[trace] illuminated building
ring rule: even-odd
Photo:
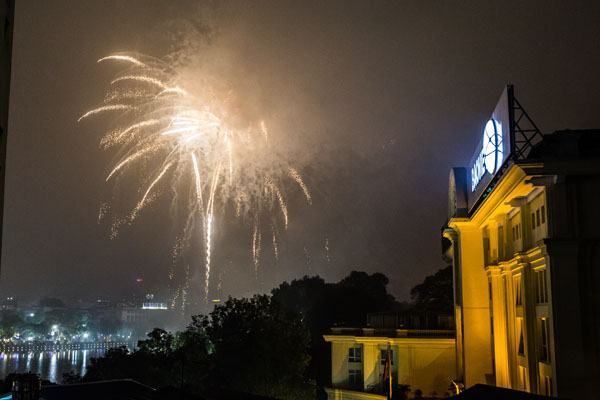
[[[373,318],[369,318],[369,328],[332,328],[330,334],[324,336],[325,341],[331,343],[331,386],[325,389],[329,400],[382,400],[387,398],[388,388],[386,369],[387,354],[390,354],[393,392],[402,390],[401,386],[409,385],[412,394],[420,390],[425,396],[438,397],[445,397],[452,382],[456,376],[456,361],[454,329],[420,329],[390,328],[389,323],[379,323]],[[378,320],[383,322],[385,317]]]
[[[169,308],[167,303],[157,300],[153,294],[146,294],[145,301],[138,305],[130,305],[119,308],[121,323],[126,327],[133,330],[134,336],[140,337],[144,337],[146,333],[158,326],[173,326],[177,315],[174,310]]]
[[[17,310],[17,306],[18,304],[16,299],[12,296],[8,296],[1,302],[0,307],[1,310]]]
[[[457,362],[458,377],[467,387],[483,383],[541,394],[572,398],[586,398],[596,391],[600,376],[600,199],[600,130],[562,131],[543,136],[513,95],[510,85],[503,93],[490,119],[482,127],[481,139],[467,168],[452,168],[449,182],[449,219],[443,231],[444,254],[454,265]]]
[[[6,143],[8,127],[9,98],[10,90],[12,43],[14,12],[14,0],[5,0],[0,3],[0,226],[2,226],[2,219],[4,207],[4,183],[6,156]],[[0,229],[0,244],[2,233]]]

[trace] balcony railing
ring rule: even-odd
[[[352,336],[375,337],[404,338],[455,338],[455,330],[441,330],[405,329],[389,329],[367,328],[337,327],[331,327],[331,334],[336,335]]]

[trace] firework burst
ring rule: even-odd
[[[276,226],[287,228],[289,216],[285,188],[290,181],[302,192],[308,204],[312,202],[311,194],[300,173],[285,160],[278,157],[265,122],[261,119],[240,128],[230,123],[226,102],[214,93],[208,85],[202,93],[190,93],[178,72],[167,63],[154,58],[129,54],[116,54],[101,58],[98,62],[113,62],[123,66],[122,71],[112,80],[103,104],[84,113],[78,121],[105,114],[125,123],[106,133],[100,142],[102,149],[118,148],[120,155],[107,175],[106,181],[117,180],[123,174],[132,173],[140,177],[139,198],[126,215],[115,219],[112,231],[117,232],[120,225],[133,222],[147,206],[163,192],[165,187],[172,189],[174,203],[185,198],[186,221],[182,234],[175,246],[178,255],[184,246],[193,246],[194,231],[200,233],[203,256],[204,298],[208,302],[214,242],[215,222],[229,212],[245,221],[250,221],[251,248],[249,252],[256,275],[260,266],[262,222],[267,220],[271,227],[275,257],[279,256],[277,248]],[[189,277],[175,292],[174,300],[188,298]],[[108,208],[104,205],[101,215],[107,214]],[[190,275],[186,265],[186,277]]]

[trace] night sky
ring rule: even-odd
[[[99,140],[108,123],[109,115],[78,125],[78,117],[101,101],[116,67],[95,63],[98,58],[119,51],[134,51],[161,58],[201,41],[207,41],[205,58],[231,83],[242,100],[241,114],[261,114],[277,132],[305,177],[315,199],[311,207],[303,203],[299,191],[289,193],[290,226],[281,237],[281,258],[275,263],[267,239],[258,283],[254,277],[250,249],[250,227],[230,222],[218,230],[213,274],[222,280],[221,297],[267,291],[283,281],[314,274],[336,281],[354,269],[384,273],[391,279],[390,292],[406,300],[411,287],[444,265],[440,257],[440,229],[447,215],[447,182],[449,167],[466,165],[505,84],[514,83],[516,96],[544,133],[566,128],[600,128],[600,2],[497,1],[493,2],[276,1],[212,2],[139,0],[53,1],[18,0],[16,6],[6,181],[1,293],[30,301],[46,295],[69,299],[122,298],[136,290],[165,292],[174,238],[173,221],[165,202],[155,202],[134,225],[123,228],[115,240],[109,238],[110,227],[98,221],[98,209],[115,194],[115,187],[104,180],[117,153],[99,149]],[[200,291],[201,261],[193,266],[192,290]],[[134,280],[143,276],[143,288]]]

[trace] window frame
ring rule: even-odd
[[[515,298],[514,301],[515,306],[521,306],[523,305],[522,298],[522,275],[517,275],[513,277],[514,295]]]
[[[541,223],[544,224],[546,223],[546,214],[545,205],[541,205],[540,209],[541,219]]]
[[[386,361],[387,353],[387,349],[380,349],[380,365],[385,365]],[[391,364],[393,367],[394,363],[394,350],[392,349],[390,349],[391,360]]]
[[[363,382],[363,373],[362,369],[359,369],[353,368],[348,370],[348,381],[351,386],[361,386]]]
[[[550,352],[549,333],[549,323],[547,318],[539,318],[539,331],[540,329],[539,336],[540,339],[539,344],[539,352],[538,356],[540,362],[549,363],[551,362]]]
[[[536,295],[536,304],[548,304],[548,293],[547,274],[546,269],[542,269],[534,271],[535,275]]]
[[[353,346],[348,349],[348,362],[351,363],[361,363],[362,361],[362,347],[360,346]]]

